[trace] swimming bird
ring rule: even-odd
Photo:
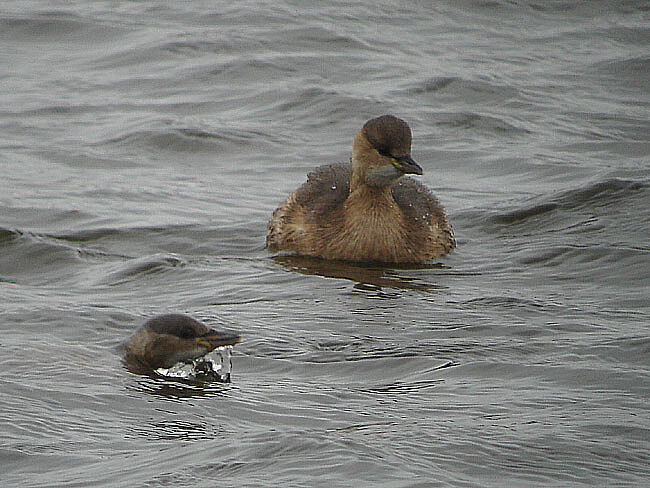
[[[372,261],[391,263],[420,263],[447,253],[456,246],[451,225],[438,201],[426,187],[405,174],[423,175],[422,169],[411,157],[411,129],[405,121],[392,115],[384,115],[367,121],[355,136],[349,165],[337,164],[322,166],[308,174],[307,182],[295,191],[275,210],[268,224],[266,243],[270,251],[292,251],[298,254],[337,260]]]
[[[208,353],[218,347],[236,345],[240,340],[240,336],[234,333],[221,331],[209,328],[200,322],[187,315],[181,314],[167,314],[154,317],[149,320],[129,339],[125,345],[127,355],[154,369],[171,367],[178,362],[190,362]]]

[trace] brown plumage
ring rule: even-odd
[[[155,317],[147,321],[129,340],[125,345],[127,357],[132,358],[154,369],[161,368],[169,368],[179,362],[190,362],[205,355],[217,347],[233,345],[240,341],[239,335],[232,333],[211,329],[191,317],[181,314],[168,314]]]
[[[299,254],[332,259],[397,263],[419,263],[445,254],[456,246],[451,225],[436,198],[420,182],[402,175],[407,174],[422,174],[422,169],[410,156],[411,132],[406,122],[391,115],[385,115],[368,121],[354,138],[350,165],[337,164],[320,167],[308,175],[308,181],[291,194],[274,212],[269,222],[266,243],[271,251],[288,250]]]

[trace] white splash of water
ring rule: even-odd
[[[168,368],[159,368],[155,370],[155,373],[166,377],[188,379],[210,379],[223,382],[230,382],[230,375],[232,368],[231,354],[232,346],[224,346],[215,349],[206,355],[196,359],[189,363],[179,362]]]

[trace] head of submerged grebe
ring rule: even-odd
[[[161,368],[169,368],[179,362],[190,362],[205,355],[218,347],[235,345],[241,340],[240,336],[235,333],[216,330],[208,327],[189,316],[182,314],[167,314],[154,317],[146,322],[125,344],[127,355],[136,359],[154,369]]]

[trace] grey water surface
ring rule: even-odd
[[[8,1],[0,3],[0,466],[1,486],[396,487],[649,486],[650,462],[650,4],[642,1],[275,1]],[[413,129],[413,156],[425,170],[422,177],[448,211],[459,245],[453,253],[425,265],[399,267],[342,263],[270,254],[264,247],[266,224],[274,208],[319,164],[347,161],[354,134],[368,118],[386,113],[405,118]],[[175,381],[128,370],[119,345],[151,315],[184,311],[212,326],[239,330],[244,340],[232,350],[232,383]]]

